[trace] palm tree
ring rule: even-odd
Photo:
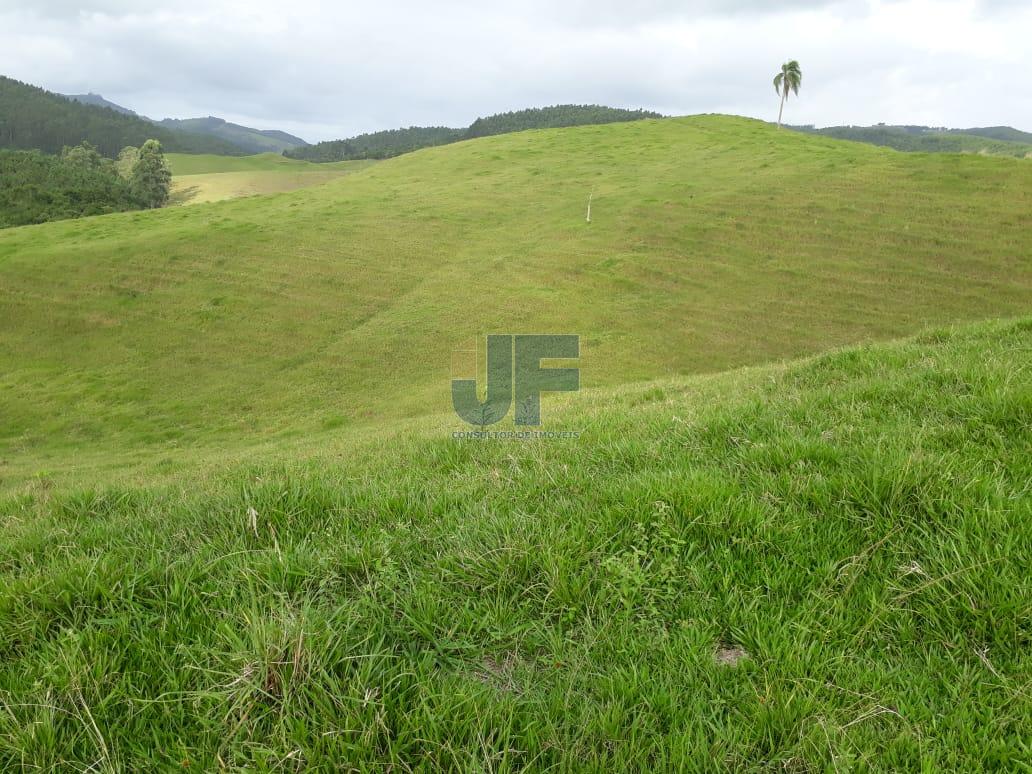
[[[801,84],[802,76],[800,65],[797,60],[791,60],[783,65],[780,73],[777,74],[773,81],[776,92],[781,96],[781,104],[779,112],[778,127],[781,128],[784,105],[790,91],[794,93],[798,96],[799,88]]]

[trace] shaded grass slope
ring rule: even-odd
[[[0,501],[0,769],[182,770],[617,771],[1020,770],[1030,753],[1030,527],[1032,319],[937,331],[906,342],[831,352],[807,361],[583,394],[551,408],[558,426],[581,428],[580,439],[562,442],[458,442],[437,431],[374,440],[307,465],[261,465],[172,487],[105,487],[24,494]]]

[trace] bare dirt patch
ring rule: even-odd
[[[714,659],[717,664],[721,666],[730,667],[736,666],[740,661],[749,657],[749,655],[745,649],[737,645],[720,644],[716,649],[714,655]]]

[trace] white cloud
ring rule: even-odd
[[[0,72],[60,92],[93,91],[152,117],[217,115],[261,128],[283,128],[313,141],[410,124],[465,125],[477,116],[501,110],[560,102],[592,102],[658,109],[667,113],[728,112],[771,118],[777,109],[771,79],[783,60],[798,58],[805,69],[802,96],[787,107],[788,121],[819,124],[893,122],[959,126],[1009,124],[1032,129],[1032,91],[1025,37],[1032,26],[1032,10],[1027,3],[996,0],[801,0],[774,5],[764,0],[646,0],[634,4],[609,0],[528,0],[522,4],[467,1],[350,3],[185,0],[168,9],[141,10],[139,3],[120,0],[36,0],[32,6],[0,0]]]

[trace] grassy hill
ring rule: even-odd
[[[1029,756],[1030,597],[1032,369],[1032,165],[1014,158],[896,153],[718,115],[501,135],[415,152],[301,191],[10,229],[0,233],[0,740],[0,768],[131,770],[395,769],[400,771],[1019,770]],[[582,391],[545,400],[547,428],[579,433],[560,440],[455,440],[448,379],[471,367],[470,343],[486,332],[580,333]],[[311,175],[286,160],[171,158],[176,175]]]
[[[551,407],[559,425],[582,430],[572,442],[455,442],[444,433],[449,420],[396,424],[306,464],[252,464],[227,473],[213,468],[167,487],[34,488],[0,503],[0,768],[122,770],[333,770],[344,762],[358,770],[495,771],[1021,770],[1029,755],[1029,551],[1032,546],[1029,437],[1032,319],[931,332],[911,341],[826,353],[810,360],[576,395]],[[68,413],[102,408],[77,387],[91,378],[80,369],[50,374],[39,364],[36,393],[69,393]],[[912,300],[931,289],[927,271],[908,275]],[[781,314],[818,330],[817,317],[794,305]],[[110,293],[104,279],[81,282],[84,296]],[[579,138],[553,134],[529,147],[576,144]],[[407,306],[397,325],[426,325]],[[960,259],[941,259],[943,271],[964,272]],[[68,308],[57,304],[53,325],[67,325]],[[226,262],[192,271],[230,275]],[[305,202],[316,193],[308,191],[273,199]],[[359,177],[337,183],[343,200]],[[177,353],[185,361],[201,354],[198,345]],[[273,360],[261,364],[267,379],[277,379]],[[210,208],[223,216],[249,202]],[[672,124],[691,137],[699,124]],[[421,163],[458,163],[428,154]],[[170,306],[162,327],[177,327]],[[169,284],[190,282],[178,271]]]
[[[169,154],[168,159],[173,172],[172,204],[196,204],[254,195],[284,192],[321,184],[370,166],[373,161],[352,161],[322,164],[293,160],[274,153],[264,153],[250,156],[234,157],[194,154]]]
[[[757,121],[713,116],[518,133],[419,151],[313,188],[273,196],[7,230],[0,235],[0,412],[0,486],[16,488],[41,475],[48,481],[149,478],[274,445],[327,438],[395,419],[447,413],[454,357],[485,332],[567,331],[582,335],[582,385],[595,388],[775,361],[852,343],[901,336],[929,325],[1028,312],[1032,298],[1032,165],[1013,159],[966,156],[913,156],[776,129]],[[585,204],[594,191],[593,222],[585,223]]]

